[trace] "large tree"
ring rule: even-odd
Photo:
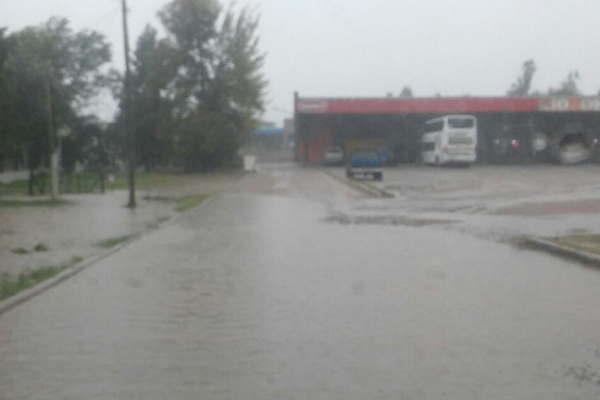
[[[515,83],[511,87],[507,94],[509,96],[517,97],[521,97],[529,95],[531,88],[531,84],[537,68],[534,60],[531,59],[524,62],[522,66],[522,70],[521,74]]]
[[[175,76],[177,61],[177,55],[166,40],[159,40],[157,31],[148,25],[138,40],[133,63],[133,71],[130,84],[132,98],[130,111],[131,113],[132,127],[135,131],[139,162],[149,169],[157,165],[167,163],[172,153],[172,139],[168,134],[173,102],[170,95],[170,85]]]
[[[104,84],[102,68],[110,59],[110,48],[101,34],[90,31],[74,32],[69,26],[68,20],[61,18],[52,18],[38,27],[28,27],[9,36],[10,50],[6,58],[5,85],[6,95],[10,100],[7,115],[6,131],[14,145],[26,150],[30,170],[37,168],[46,160],[50,147],[50,140],[55,141],[49,134],[51,124],[53,133],[62,126],[73,126],[88,102]]]
[[[10,36],[11,48],[6,61],[6,70],[5,95],[9,99],[6,112],[6,123],[5,127],[8,138],[14,152],[21,151],[25,153],[29,169],[32,171],[41,165],[48,150],[48,121],[46,80],[43,73],[46,60],[39,53],[44,46],[40,41],[37,32],[32,28],[27,28]],[[30,193],[33,189],[30,179]]]
[[[6,35],[6,28],[0,28],[0,85],[3,81],[4,77],[4,68],[5,64],[9,51],[9,41]]]
[[[216,0],[173,0],[158,14],[169,36],[164,43],[168,43],[172,50],[172,58],[175,62],[173,79],[160,96],[169,100],[172,107],[171,131],[178,156],[187,170],[211,169],[233,161],[236,155],[243,134],[249,131],[263,107],[264,92],[266,84],[262,72],[264,56],[259,50],[257,32],[258,18],[246,8],[237,13],[232,9],[224,10]]]
[[[5,73],[6,75],[5,68],[6,60],[9,50],[9,41],[5,34],[6,30],[4,28],[0,28],[0,91],[3,95],[0,98],[0,172],[4,166],[4,159],[13,151],[8,147],[12,147],[8,135],[8,126],[7,128],[10,102],[7,91]]]
[[[549,95],[556,96],[577,96],[581,94],[577,82],[580,78],[578,71],[574,70],[575,71],[570,71],[565,79],[557,89],[552,88],[549,89]]]
[[[403,87],[403,88],[399,95],[400,98],[412,98],[414,97],[412,88],[409,86],[407,85]]]

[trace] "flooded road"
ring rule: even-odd
[[[0,316],[0,399],[517,399],[588,399],[600,397],[600,272],[546,255],[479,238],[448,228],[450,222],[422,223],[344,223],[335,217],[379,205],[316,170],[278,169],[274,167],[244,179],[238,186],[143,238],[50,291]]]
[[[446,226],[447,229],[494,241],[510,241],[517,237],[529,235],[550,237],[582,233],[600,233],[600,166],[596,164],[575,166],[534,165],[476,165],[469,168],[441,168],[413,165],[403,165],[384,169],[384,182],[367,182],[393,195],[394,199],[371,200],[348,211],[353,219],[362,218],[386,218],[392,221],[402,218],[412,220],[446,220],[456,222]],[[326,171],[342,179],[345,174],[343,168],[331,168]]]

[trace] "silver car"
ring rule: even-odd
[[[339,146],[334,146],[327,149],[324,156],[324,163],[327,165],[339,165],[343,164],[344,160],[344,153],[343,149]]]

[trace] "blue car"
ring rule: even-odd
[[[352,152],[349,158],[346,170],[346,176],[349,178],[355,178],[358,176],[365,178],[370,177],[375,180],[379,181],[383,180],[382,164],[383,164],[381,156],[379,152],[375,150],[357,150]]]

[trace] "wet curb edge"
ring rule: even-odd
[[[352,188],[363,192],[373,197],[380,198],[395,198],[394,194],[378,188],[372,185],[365,182],[361,182],[341,177],[332,172],[322,169],[321,170],[323,173],[344,184]]]
[[[546,239],[538,237],[529,237],[525,239],[527,244],[534,248],[552,253],[568,258],[574,259],[587,264],[591,264],[600,267],[600,256],[596,254],[584,251],[578,250],[558,244]]]
[[[68,268],[59,274],[0,302],[0,316],[8,311],[67,280],[100,261],[118,252],[139,239],[146,235],[172,223],[189,211],[196,210],[211,203],[216,196],[212,195],[199,205],[185,212],[176,214],[156,227],[133,235],[126,241],[100,254],[91,257],[72,267]]]

